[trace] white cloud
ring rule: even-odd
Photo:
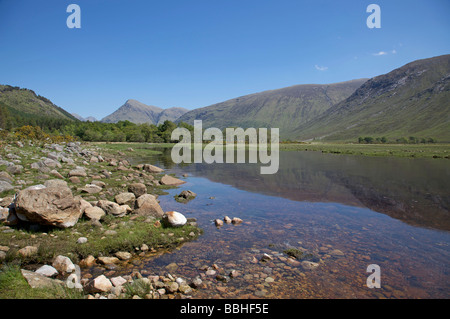
[[[388,53],[384,51],[381,51],[377,53],[373,53],[374,56],[381,56],[389,54]]]
[[[382,56],[390,54],[397,54],[397,51],[394,49],[388,52],[386,51],[380,51],[376,53],[371,54],[374,56]]]
[[[320,71],[325,71],[329,68],[324,66],[323,66],[315,65],[315,68]]]

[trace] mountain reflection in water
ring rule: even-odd
[[[447,160],[433,159],[415,159],[337,155],[317,152],[280,152],[280,167],[278,173],[271,175],[260,175],[260,164],[187,164],[175,165],[170,158],[170,149],[162,149],[163,155],[156,158],[151,158],[152,162],[156,161],[173,172],[186,173],[207,178],[212,181],[230,185],[242,190],[299,201],[320,202],[335,202],[351,206],[364,207],[400,220],[411,225],[450,231],[450,167]],[[144,158],[139,161],[145,162]]]

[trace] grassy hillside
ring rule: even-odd
[[[48,130],[58,129],[67,124],[78,120],[63,109],[55,105],[48,99],[37,94],[32,90],[6,85],[0,85],[0,128],[7,129],[28,125],[39,126]]]
[[[32,90],[6,85],[0,85],[0,104],[6,107],[12,112],[27,115],[31,115],[39,117],[48,117],[61,119],[76,120],[72,115],[61,108],[55,105],[48,99],[37,94]]]
[[[434,137],[440,142],[450,142],[450,55],[436,57],[412,62],[387,74],[370,79],[357,90],[347,99],[332,107],[316,118],[307,123],[301,124],[288,135],[293,138],[300,140],[350,141],[356,141],[359,136],[369,136],[378,137],[385,136],[390,139],[413,136],[420,138]]]
[[[280,134],[282,138],[291,130],[323,113],[333,105],[347,98],[360,86],[367,80],[365,79],[344,82],[324,85],[309,84],[311,85],[298,85],[280,89],[267,91],[244,96],[202,108],[193,110],[181,116],[178,120],[192,125],[194,120],[203,120],[204,127],[217,127],[222,129],[228,127],[275,127],[280,128]]]

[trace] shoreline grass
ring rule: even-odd
[[[90,221],[81,220],[72,228],[63,229],[55,228],[48,228],[47,232],[29,230],[22,228],[12,228],[14,232],[2,233],[0,237],[0,246],[14,246],[18,248],[9,250],[4,261],[6,263],[18,263],[22,265],[51,263],[52,259],[58,255],[66,256],[76,263],[90,255],[95,257],[110,256],[119,251],[133,252],[143,244],[156,249],[168,249],[173,248],[184,242],[196,239],[203,232],[199,228],[188,224],[179,228],[159,226],[154,225],[158,219],[147,220],[145,216],[130,215],[119,218],[108,216],[102,222],[102,227],[93,227]],[[17,253],[18,249],[27,246],[37,246],[38,250],[35,255],[24,257]],[[76,243],[79,237],[85,237],[89,240],[83,244]],[[107,230],[114,231],[113,235],[107,235]],[[195,236],[188,236],[191,232]]]
[[[448,159],[450,155],[450,144],[379,144],[323,143],[279,143],[279,151],[315,151],[324,153],[366,156],[396,157],[415,158],[425,158]],[[124,150],[135,145],[137,149],[141,150],[143,155],[155,155],[161,152],[155,149],[170,148],[176,145],[176,143],[150,144],[146,143],[120,143],[120,146],[111,146],[117,144],[109,144],[104,148],[110,148],[111,150],[120,149]],[[252,145],[245,145],[246,150],[250,149]],[[209,143],[203,143],[202,145],[203,149]],[[193,150],[193,143],[189,147]],[[267,148],[270,150],[270,143]],[[133,155],[139,155],[138,153]]]
[[[373,156],[398,157],[421,158],[443,158],[448,159],[450,154],[450,144],[330,144],[314,143],[312,144],[280,144],[280,150],[287,151],[319,151],[323,153],[354,155]]]

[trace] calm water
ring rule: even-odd
[[[167,273],[166,265],[176,262],[178,268],[172,273],[191,279],[200,275],[206,286],[195,293],[193,298],[246,298],[254,296],[268,298],[450,298],[450,212],[450,167],[447,160],[406,159],[400,158],[378,158],[324,154],[316,152],[280,152],[280,169],[276,175],[259,175],[259,164],[209,164],[173,165],[169,149],[162,156],[134,159],[134,163],[151,163],[166,168],[168,173],[189,174],[184,185],[159,198],[164,211],[175,210],[196,218],[204,233],[199,239],[165,255],[142,260],[134,269],[161,274]],[[282,250],[296,248],[310,253],[308,260],[319,262],[319,267],[310,271],[288,261]],[[367,268],[371,264],[378,264],[381,270],[381,289],[369,289],[366,284]],[[205,268],[214,264],[218,267],[217,273],[227,275],[231,269],[238,270],[240,275],[226,282],[217,281],[215,276],[205,275]],[[225,215],[242,218],[244,222],[240,225],[225,225],[217,229],[212,222],[217,218],[222,219]],[[186,204],[177,203],[172,197],[184,190],[192,190],[198,197]],[[271,255],[274,260],[263,263],[259,261],[263,253]]]

